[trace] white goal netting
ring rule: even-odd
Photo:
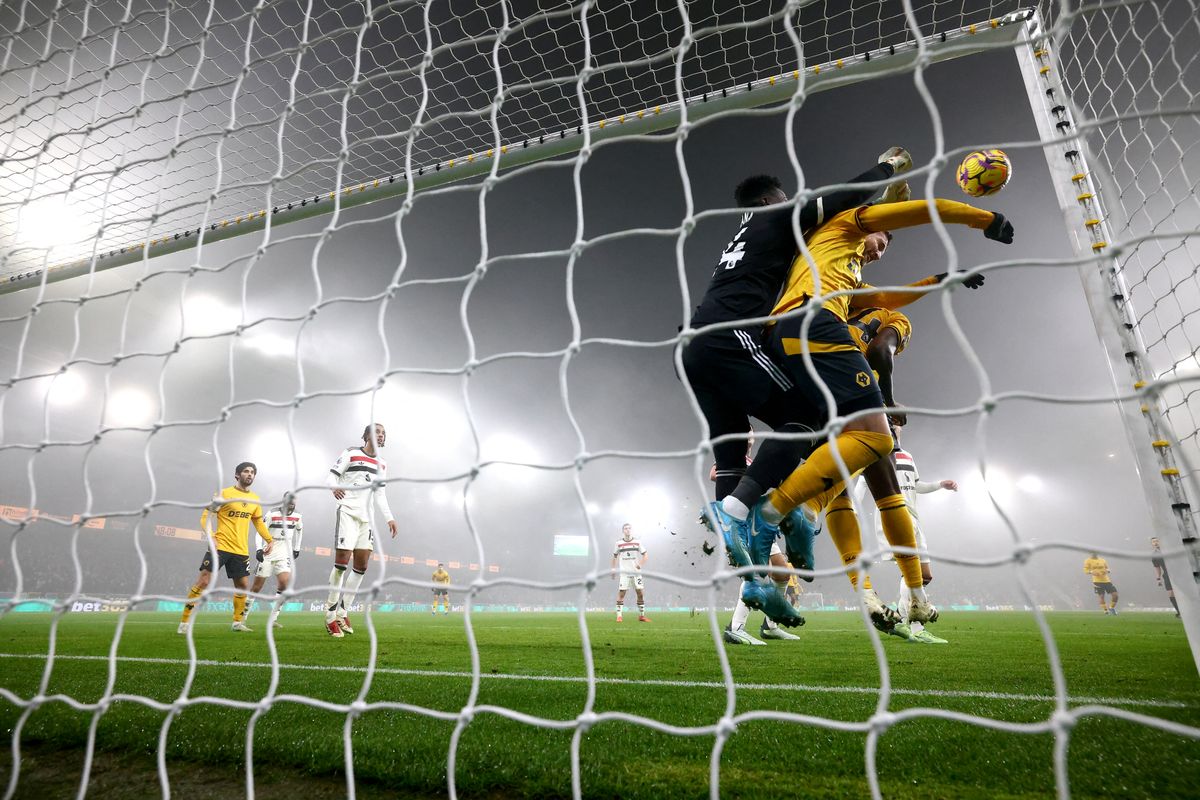
[[[1048,612],[1095,606],[1078,564],[1096,551],[1147,585],[1122,591],[1134,607],[1166,607],[1150,566],[1149,536],[1161,538],[1195,656],[1200,650],[1195,507],[1200,365],[1200,155],[1200,9],[1187,0],[1093,4],[970,0],[802,0],[724,4],[688,2],[62,0],[0,3],[0,629],[33,631],[34,651],[0,646],[0,712],[9,733],[4,798],[38,790],[29,752],[50,742],[84,751],[76,793],[87,794],[113,704],[138,706],[162,796],[173,793],[169,760],[196,709],[224,709],[247,797],[278,753],[255,738],[259,721],[286,709],[299,741],[311,714],[332,714],[347,794],[364,768],[354,726],[378,713],[452,725],[440,770],[449,795],[533,791],[506,771],[481,773],[470,730],[482,715],[569,740],[564,795],[612,795],[603,766],[589,769],[588,740],[607,724],[628,723],[649,737],[699,737],[710,743],[704,777],[654,790],[721,795],[734,731],[768,723],[860,737],[865,789],[885,795],[878,762],[895,727],[934,721],[1054,741],[1043,762],[1060,797],[1071,794],[1071,731],[1092,719],[1115,719],[1173,740],[1200,739],[1194,717],[1072,687]],[[911,309],[914,343],[897,362],[897,389],[921,463],[958,471],[959,495],[922,513],[930,535],[943,611],[1024,610],[1045,672],[1038,691],[954,693],[893,684],[894,655],[867,624],[871,686],[816,684],[796,658],[778,687],[749,680],[720,642],[739,577],[695,519],[707,499],[713,446],[692,392],[675,377],[676,351],[737,216],[731,190],[745,175],[773,171],[800,202],[865,170],[893,143],[913,151],[913,196],[959,198],[954,167],[972,149],[1003,147],[1016,165],[1010,186],[977,205],[1006,213],[1018,232],[1010,251],[947,224],[903,232],[868,280],[883,287],[964,269],[987,276],[979,293],[947,280]],[[237,662],[271,677],[253,701],[222,690],[211,671],[237,665],[174,626],[206,537],[197,516],[242,460],[255,462],[264,509],[294,496],[308,528],[290,592],[277,599],[269,581],[254,609],[283,606],[284,630],[267,629],[263,653]],[[645,573],[653,613],[689,612],[705,621],[707,678],[662,677],[670,691],[721,692],[714,714],[699,720],[597,703],[598,687],[622,684],[609,634],[594,635],[594,611],[610,612],[609,550],[628,520],[651,553]],[[379,537],[354,614],[370,648],[351,664],[286,641],[325,607],[335,508],[325,483],[330,464],[371,419],[387,426],[388,495],[400,535]],[[483,632],[501,611],[572,612],[574,673],[553,675],[498,655]],[[403,612],[429,613],[430,571],[448,565],[462,662],[453,668],[405,658]],[[815,583],[799,602],[807,615],[859,608],[825,536]],[[587,688],[569,712],[541,712],[538,698],[495,704],[488,681],[533,681],[534,693],[574,682]],[[380,691],[380,678],[459,677],[470,687],[450,709],[417,693]],[[353,675],[350,698],[279,688],[299,668]],[[873,695],[873,711],[848,718],[804,703],[819,692]],[[235,590],[221,574],[203,594],[196,619],[225,623]],[[939,696],[1036,703],[1037,713],[963,711]],[[121,676],[155,665],[184,672],[165,695]],[[116,620],[98,633],[72,626],[94,610]],[[746,693],[773,689],[797,702],[747,704]],[[81,665],[99,668],[92,682],[63,678]],[[878,584],[894,579],[887,564],[870,569]],[[868,534],[864,567],[881,555]]]

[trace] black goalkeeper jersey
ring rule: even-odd
[[[793,207],[788,206],[747,212],[742,217],[738,230],[721,255],[709,285],[691,321],[691,327],[768,316],[774,307],[799,248],[792,230]],[[805,237],[838,213],[865,203],[875,191],[870,189],[850,188],[809,199],[800,209],[799,228]],[[885,180],[893,175],[893,169],[888,163],[881,163],[853,179],[854,184]]]
[[[742,216],[738,230],[721,255],[709,285],[691,321],[691,327],[769,315],[799,249],[792,229],[792,207],[769,210],[748,212]],[[801,212],[802,231],[810,227],[807,205]]]

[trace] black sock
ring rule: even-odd
[[[811,452],[814,442],[796,439],[786,440],[769,439],[763,443],[745,475],[731,493],[748,507],[752,507],[767,490],[777,486],[792,473],[804,458]],[[794,434],[811,431],[810,427],[797,423],[788,423],[778,427],[777,432]]]

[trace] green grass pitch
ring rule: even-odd
[[[349,705],[361,695],[368,705],[350,724],[353,766],[358,797],[445,797],[447,760],[458,714],[472,696],[471,656],[462,615],[375,614],[377,672],[364,684],[372,644],[365,617],[355,617],[356,634],[339,641],[325,635],[319,614],[285,614],[277,634],[279,699],[258,715],[252,735],[256,797],[319,798],[345,796],[345,713],[301,704],[287,695]],[[597,612],[587,616],[596,671],[594,711],[602,717],[580,739],[582,794],[599,798],[707,797],[714,736],[708,731],[726,712],[728,697],[707,614],[660,613],[647,625]],[[480,613],[473,617],[481,674],[474,716],[457,741],[455,774],[460,797],[570,797],[572,722],[584,709],[589,694],[577,617],[567,613]],[[166,713],[133,701],[117,700],[100,716],[73,708],[55,695],[93,704],[105,693],[116,614],[68,614],[58,624],[45,701],[23,722],[17,798],[74,796],[83,765],[84,744],[94,719],[96,750],[89,796],[116,798],[158,796],[157,743]],[[933,708],[1015,723],[1045,722],[1053,711],[1052,671],[1034,617],[1025,613],[951,613],[934,629],[952,642],[947,647],[882,641],[894,690],[888,709]],[[1108,617],[1095,613],[1049,613],[1073,707],[1098,703],[1200,729],[1200,684],[1181,626],[1169,615],[1147,613]],[[244,797],[247,729],[254,710],[213,704],[211,697],[257,703],[272,689],[263,613],[251,615],[252,634],[231,633],[223,613],[200,613],[194,634],[198,661],[189,697],[200,699],[173,718],[164,752],[173,796]],[[1040,798],[1054,795],[1053,735],[995,730],[957,720],[927,717],[897,721],[879,738],[877,764],[885,798]],[[733,713],[784,712],[861,725],[875,711],[881,679],[869,636],[854,613],[812,613],[799,641],[726,648],[736,686]],[[791,721],[742,719],[718,758],[723,797],[866,797],[865,733]],[[1110,716],[1088,715],[1072,729],[1067,755],[1073,797],[1196,797],[1200,779],[1200,741]],[[168,704],[180,696],[188,670],[188,646],[169,613],[133,613],[123,628],[111,693],[145,696]],[[37,696],[50,646],[51,614],[10,613],[0,619],[0,794],[14,772],[9,743],[24,710],[12,701]],[[691,730],[683,737],[605,715],[613,711]],[[554,730],[494,713],[499,707],[559,724]]]

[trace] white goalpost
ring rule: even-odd
[[[75,795],[88,795],[106,714],[117,703],[160,714],[149,737],[161,797],[175,795],[167,752],[181,717],[209,706],[236,714],[246,798],[255,796],[266,755],[255,728],[275,708],[336,714],[346,796],[357,796],[355,727],[366,713],[408,714],[452,727],[443,772],[449,797],[476,792],[461,753],[480,714],[569,738],[570,794],[577,799],[610,790],[588,782],[585,740],[602,723],[630,724],[649,734],[711,739],[704,792],[717,799],[734,730],[764,724],[865,737],[861,764],[870,796],[885,797],[878,760],[889,729],[914,721],[957,723],[1014,736],[1046,736],[1057,796],[1072,795],[1069,744],[1079,722],[1099,717],[1191,741],[1200,727],[1071,690],[1047,612],[1070,592],[1042,587],[1052,558],[1074,570],[1089,551],[1148,568],[1150,534],[1161,539],[1193,661],[1200,670],[1200,484],[1200,196],[1200,9],[1194,0],[964,0],[768,0],[740,3],[572,0],[20,0],[0,5],[0,632],[32,610],[47,614],[44,652],[0,652],[0,717],[10,724],[0,798],[29,792],[27,728],[46,707],[79,712],[83,764]],[[975,426],[980,498],[1008,538],[985,547],[930,547],[934,562],[966,571],[1006,570],[1003,603],[1029,611],[1050,670],[1046,716],[983,715],[923,702],[917,690],[894,686],[886,642],[862,618],[879,678],[875,708],[865,719],[830,718],[803,706],[744,705],[739,669],[721,645],[725,602],[742,573],[696,540],[714,446],[693,392],[670,374],[713,260],[705,225],[732,225],[740,210],[710,202],[729,162],[756,158],[719,132],[750,122],[769,130],[747,148],[773,149],[795,205],[846,184],[810,181],[797,129],[821,126],[848,151],[834,173],[855,173],[861,132],[907,116],[906,129],[928,131],[909,178],[915,197],[943,196],[957,162],[972,149],[1002,147],[1025,164],[1043,155],[1074,257],[1018,257],[965,265],[954,233],[936,219],[926,261],[952,278],[929,289],[961,362],[945,402],[904,408],[915,420]],[[387,426],[387,494],[401,529],[395,540],[376,532],[373,557],[353,607],[369,645],[365,663],[328,663],[266,626],[266,660],[214,661],[186,628],[186,658],[129,656],[141,612],[157,612],[170,645],[202,545],[214,539],[194,521],[240,461],[254,461],[263,509],[296,497],[308,531],[294,586],[277,598],[270,583],[251,599],[254,610],[324,611],[333,551],[321,528],[336,512],[326,478],[336,454],[375,421]],[[1115,407],[1134,462],[1141,508],[1112,515],[1148,523],[1128,537],[1025,530],[1012,508],[1039,498],[1009,492],[988,462],[986,432],[1000,413],[1023,402],[1059,413]],[[603,665],[616,652],[590,632],[587,609],[608,606],[610,531],[625,519],[654,541],[646,573],[652,603],[705,617],[719,671],[722,712],[693,727],[597,704],[597,685],[623,685]],[[1112,382],[1106,387],[1008,388],[952,299],[965,271],[988,276],[1077,271]],[[1027,94],[1038,138],[1026,142],[980,138],[978,126],[948,144],[946,120],[968,105],[938,103],[929,76],[991,54],[1008,57]],[[532,608],[568,609],[578,618],[579,676],[513,674],[488,664],[476,630],[488,613]],[[448,562],[465,631],[466,665],[454,671],[406,661],[375,630],[384,615],[426,609],[431,565]],[[547,689],[582,683],[583,703],[567,718],[492,704],[484,682],[528,678]],[[462,678],[463,704],[449,711],[424,698],[379,695],[378,676]],[[362,676],[351,701],[287,691],[281,676],[312,657],[312,669]],[[177,697],[130,690],[117,671],[123,663],[186,668]],[[858,91],[879,105],[842,128],[803,115],[817,98]],[[74,614],[103,608],[116,622],[101,651],[80,656],[65,633]],[[801,605],[825,614],[848,568],[881,569],[870,545],[858,563],[821,568]],[[268,689],[254,702],[219,695],[204,671],[269,670]],[[199,598],[196,620],[224,624],[237,592],[219,571]],[[62,692],[56,669],[90,660],[105,664],[105,678],[84,697]],[[1010,349],[1034,362],[1054,333],[1015,334]],[[899,80],[920,107],[891,106]],[[696,154],[687,147],[703,134],[722,144]],[[662,169],[628,185],[645,158]],[[1086,440],[1067,430],[1046,451]],[[812,688],[802,675],[785,686],[799,696]]]

